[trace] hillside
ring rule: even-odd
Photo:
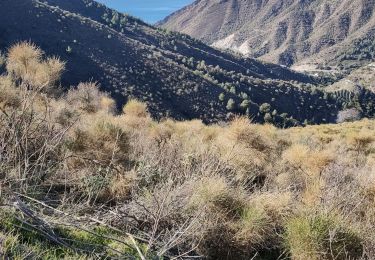
[[[333,84],[327,88],[327,90],[344,89],[345,89],[349,91],[355,91],[356,86],[370,91],[375,92],[375,63],[369,63],[368,65],[364,66],[361,67],[355,70],[354,70],[344,78]]]
[[[292,0],[231,0],[227,1],[205,0],[198,0],[164,19],[157,25],[170,30],[186,33],[218,48],[231,49],[241,53],[267,61],[282,64],[289,66],[307,64],[316,66],[329,65],[341,70],[348,70],[372,60],[375,54],[374,49],[374,40],[375,21],[374,12],[375,2],[370,0],[349,0],[339,1],[317,0],[308,1]]]
[[[82,260],[111,259],[140,260],[173,260],[196,259],[219,260],[348,260],[375,260],[375,120],[367,119],[375,115],[374,62],[361,66],[337,81],[329,77],[309,76],[281,66],[220,51],[186,35],[156,28],[130,16],[123,15],[91,0],[0,0],[0,259],[51,260],[57,259]],[[369,50],[358,43],[355,47],[361,52]],[[328,69],[329,65],[323,64],[317,71]],[[299,0],[307,6],[309,1]]]
[[[59,78],[64,70],[64,62],[56,58],[47,56],[37,46],[27,43],[20,43],[9,49],[5,60],[6,68],[0,79],[0,254],[3,259],[124,259],[128,260],[171,259],[247,260],[302,259],[314,260],[375,259],[375,120],[367,120],[349,123],[280,129],[268,124],[253,124],[245,117],[235,119],[225,125],[207,125],[198,120],[177,121],[169,119],[153,121],[144,103],[130,99],[120,113],[114,113],[115,102],[92,83],[81,83],[65,95],[56,97],[53,92],[58,90]]]
[[[249,114],[256,122],[272,121],[280,125],[289,125],[300,124],[305,121],[314,123],[334,122],[341,105],[330,99],[322,99],[323,93],[312,88],[317,83],[316,79],[279,66],[238,57],[214,49],[185,35],[166,32],[148,25],[139,20],[118,13],[102,5],[90,0],[48,0],[43,2],[35,0],[3,0],[0,4],[0,48],[4,50],[13,44],[22,40],[32,41],[39,46],[49,55],[57,55],[67,62],[67,69],[62,78],[62,87],[67,88],[81,81],[98,81],[104,91],[111,93],[120,108],[130,96],[147,103],[152,114],[156,119],[167,115],[177,119],[199,118],[207,122],[215,122],[228,119],[233,114]],[[267,108],[261,112],[260,108],[264,103]]]

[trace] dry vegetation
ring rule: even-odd
[[[150,116],[145,105],[135,100],[129,101],[120,114],[116,114],[113,99],[99,91],[96,83],[83,83],[61,96],[54,85],[63,71],[64,64],[56,58],[48,58],[36,47],[26,42],[15,46],[8,52],[6,64],[8,72],[0,77],[0,150],[1,214],[0,227],[1,255],[13,259],[94,259],[98,258],[131,259],[175,259],[199,257],[211,259],[375,259],[375,123],[369,120],[337,125],[324,125],[282,130],[269,125],[256,125],[243,118],[237,118],[225,126],[212,125],[208,126],[199,121],[178,122],[168,119],[156,123]]]

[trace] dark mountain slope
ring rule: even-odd
[[[359,66],[375,57],[374,44],[375,19],[374,14],[375,0],[345,0],[341,1],[319,0],[304,1],[298,0],[230,0],[226,1],[212,0],[198,0],[189,6],[173,14],[159,23],[162,27],[186,33],[202,40],[219,48],[229,48],[254,57],[259,57],[264,60],[287,65],[308,63],[313,64],[328,64],[338,66],[342,69],[348,69]],[[363,45],[362,50],[358,50],[358,45]]]
[[[333,122],[341,105],[332,98],[314,89],[315,79],[276,65],[262,63],[251,59],[240,58],[213,49],[183,34],[164,32],[131,17],[122,15],[93,1],[85,0],[50,0],[42,2],[31,0],[3,0],[0,4],[0,47],[3,49],[20,40],[31,40],[41,47],[50,55],[57,55],[67,62],[67,71],[64,75],[62,84],[66,87],[87,80],[99,81],[104,89],[111,93],[121,106],[130,96],[146,101],[154,117],[169,115],[178,119],[200,118],[207,122],[225,120],[229,113],[247,114],[259,122],[267,121],[282,125],[298,124],[306,121],[314,123]]]
[[[123,34],[144,44],[177,54],[192,58],[205,60],[207,64],[212,64],[221,66],[224,70],[232,70],[262,78],[267,78],[287,80],[296,80],[301,82],[310,83],[314,80],[305,75],[296,73],[292,71],[273,64],[264,64],[252,59],[243,59],[214,49],[198,41],[187,36],[174,33],[167,33],[160,31],[138,19],[121,14],[99,3],[89,0],[45,0],[49,5],[59,7],[64,10],[84,16],[107,26]]]

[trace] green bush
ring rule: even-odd
[[[222,101],[226,100],[225,99],[225,94],[223,93],[222,92],[219,96],[219,100]]]
[[[259,111],[264,114],[267,113],[269,113],[271,109],[271,105],[267,103],[263,103],[259,108]]]
[[[228,100],[226,108],[228,109],[226,110],[233,110],[235,107],[235,102],[232,98]]]
[[[341,218],[334,216],[320,214],[316,215],[304,215],[295,217],[288,220],[286,224],[286,228],[284,237],[286,246],[292,259],[358,259],[362,256],[363,248],[360,239],[355,232],[347,225],[344,222]]]

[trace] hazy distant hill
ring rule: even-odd
[[[340,69],[348,69],[353,66],[358,66],[371,60],[375,55],[375,43],[374,39],[375,25],[374,9],[375,1],[371,0],[344,0],[340,1],[322,0],[312,0],[308,1],[296,0],[230,0],[226,1],[216,0],[198,0],[189,6],[173,14],[159,23],[162,27],[177,31],[183,32],[200,39],[219,48],[227,48],[272,62],[287,65],[308,63],[313,64],[321,64],[338,65]]]

